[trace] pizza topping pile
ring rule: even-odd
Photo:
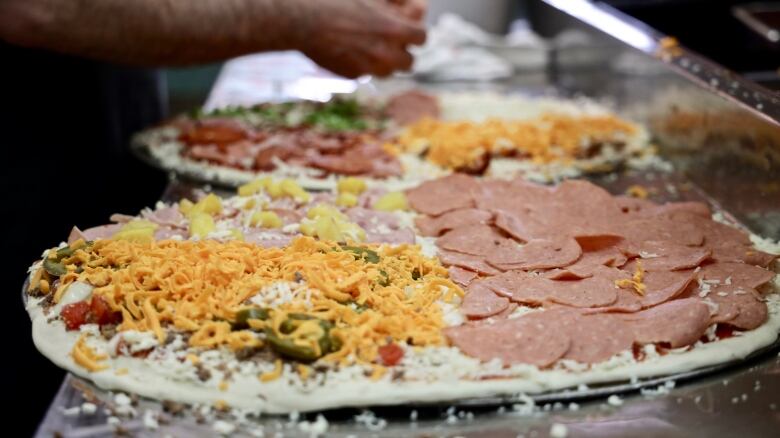
[[[395,142],[385,146],[390,150],[423,154],[430,161],[443,167],[473,173],[480,173],[485,170],[492,156],[504,156],[530,160],[535,163],[568,162],[573,160],[591,158],[598,155],[607,144],[619,151],[639,130],[637,125],[611,115],[599,116],[576,116],[547,114],[536,119],[516,121],[492,119],[482,122],[459,122],[424,119],[404,129]]]
[[[303,235],[342,242],[349,240],[370,243],[415,243],[415,236],[410,224],[404,222],[397,211],[408,209],[404,193],[366,189],[365,182],[356,178],[343,178],[336,193],[308,193],[292,180],[263,178],[239,187],[238,196],[222,199],[213,194],[202,195],[197,203],[184,199],[177,205],[159,204],[155,210],[145,209],[140,216],[114,215],[110,218],[117,223],[81,230],[75,227],[68,241],[107,239],[128,240],[138,242],[171,239],[179,240],[192,239],[241,240],[267,247],[282,247],[288,245],[295,236]]]
[[[71,286],[87,284],[92,287],[91,297],[64,306],[59,314],[69,330],[87,323],[116,324],[119,331],[151,332],[162,345],[170,333],[187,333],[189,347],[208,349],[224,347],[248,357],[265,349],[282,358],[306,363],[318,360],[345,365],[354,363],[394,365],[398,361],[395,343],[417,346],[444,345],[442,312],[438,303],[452,301],[464,292],[447,278],[447,271],[433,260],[422,256],[416,246],[372,246],[321,241],[301,236],[285,248],[266,248],[238,241],[165,241],[142,243],[119,240],[99,240],[87,245],[81,244],[69,259],[61,261],[65,271],[53,276],[56,290],[49,289],[54,304],[58,304]],[[79,316],[82,307],[94,317]],[[73,355],[84,356],[81,345]]]
[[[381,178],[400,175],[402,170],[399,161],[392,155],[383,150],[379,136],[394,122],[406,124],[425,116],[437,116],[438,110],[435,99],[420,92],[410,92],[392,97],[384,108],[361,104],[350,98],[337,98],[325,103],[303,102],[276,104],[264,104],[249,108],[227,108],[205,113],[196,114],[195,118],[182,120],[177,123],[180,133],[178,140],[184,145],[183,155],[192,159],[245,170],[260,171],[272,171],[282,164],[313,168],[329,173],[345,175],[363,175]],[[421,101],[429,102],[427,106],[420,106]]]
[[[769,268],[777,257],[754,249],[747,233],[713,220],[707,205],[693,202],[658,204],[645,200],[612,195],[587,181],[567,181],[553,188],[521,181],[478,180],[464,175],[454,175],[426,183],[406,193],[411,207],[426,215],[415,220],[420,233],[436,237],[441,262],[450,267],[451,278],[468,289],[460,309],[472,322],[446,329],[447,337],[462,351],[479,359],[548,366],[563,358],[586,363],[599,363],[635,345],[655,344],[670,348],[687,347],[698,341],[713,323],[741,330],[750,330],[762,325],[768,316],[761,289],[776,276]]]

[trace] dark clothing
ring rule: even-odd
[[[30,322],[20,302],[20,292],[26,269],[45,249],[66,240],[71,227],[76,225],[83,229],[108,222],[109,214],[116,212],[135,214],[144,206],[153,205],[163,191],[166,179],[164,174],[145,165],[131,156],[128,146],[132,133],[159,121],[165,112],[163,83],[158,72],[108,65],[67,56],[0,44],[0,86],[4,90],[0,107],[0,142],[3,154],[2,162],[3,272],[3,307],[9,336],[5,338],[3,367],[11,388],[5,384],[7,399],[14,400],[15,410],[26,418],[16,418],[20,437],[32,433],[61,381],[63,373],[35,350],[31,338]]]

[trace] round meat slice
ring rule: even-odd
[[[673,215],[677,213],[686,213],[701,216],[702,218],[711,219],[712,213],[708,205],[701,202],[688,201],[684,202],[672,202],[656,206],[651,211],[652,214],[657,216],[664,215]]]
[[[719,286],[712,289],[705,299],[714,304],[717,309],[712,317],[712,322],[724,323],[743,330],[751,330],[757,328],[766,321],[768,314],[767,306],[761,299],[759,294],[754,289],[737,289],[727,286]]]
[[[423,236],[438,236],[445,231],[454,229],[462,226],[476,224],[488,224],[492,219],[492,213],[484,210],[472,209],[464,209],[454,210],[437,217],[431,217],[425,216],[415,219],[415,224]]]
[[[430,94],[417,90],[411,90],[393,96],[389,99],[385,108],[385,114],[399,125],[406,125],[411,124],[425,118],[438,118],[440,114],[438,99]]]
[[[568,350],[571,342],[568,334],[557,328],[559,322],[554,318],[547,317],[544,310],[527,314],[517,318],[496,321],[475,325],[470,324],[446,328],[444,332],[451,342],[464,353],[483,361],[499,360],[506,364],[529,364],[541,367],[549,366],[562,357]]]
[[[490,275],[496,275],[502,272],[486,263],[483,257],[438,249],[438,257],[441,263],[446,266],[455,266],[467,269],[481,274]]]
[[[588,308],[593,307],[603,307],[614,303],[617,298],[617,289],[613,281],[604,277],[595,277],[578,280],[564,281],[552,280],[539,276],[516,271],[510,271],[484,280],[485,285],[495,292],[519,303],[538,305],[546,303],[556,303],[574,307]]]
[[[709,217],[705,217],[685,211],[678,211],[667,214],[667,217],[679,223],[684,223],[688,226],[694,227],[705,236],[705,245],[710,246],[722,245],[726,242],[733,244],[750,245],[752,244],[747,233],[739,229],[734,226],[730,226],[713,220]]]
[[[644,293],[638,292],[633,284],[621,284],[617,292],[617,298],[615,302],[606,307],[593,309],[592,312],[635,312],[671,300],[676,297],[689,294],[688,289],[695,278],[694,270],[685,271],[675,271],[643,272],[641,283],[644,287]],[[636,263],[632,261],[621,269],[599,266],[594,271],[594,276],[604,277],[616,285],[622,280],[632,280],[635,272]]]
[[[467,225],[451,230],[436,240],[437,246],[444,249],[477,256],[484,256],[490,254],[494,251],[504,242],[510,240],[505,238],[492,227],[488,225]]]
[[[655,344],[659,343],[668,344],[673,348],[688,346],[699,340],[710,324],[710,307],[699,300],[695,299],[679,299],[664,303],[650,309],[639,312],[624,315],[623,319],[629,322],[637,343],[642,344]]]
[[[721,244],[706,245],[712,252],[712,259],[717,262],[739,262],[766,268],[770,266],[778,256],[773,254],[767,253],[756,249],[751,246],[739,244],[735,244],[728,242],[724,242]]]
[[[615,231],[624,237],[628,242],[669,241],[682,245],[691,246],[700,246],[704,241],[704,233],[696,223],[673,219],[665,216],[659,217],[640,218],[631,220],[616,227]]]
[[[449,211],[474,207],[474,202],[471,192],[477,187],[478,183],[473,177],[456,173],[443,178],[425,182],[414,188],[407,191],[406,196],[412,208],[421,213],[437,216]]]
[[[760,267],[742,263],[732,262],[717,262],[703,266],[698,276],[704,281],[712,282],[724,286],[731,286],[732,289],[742,288],[749,289],[757,289],[770,281],[775,277],[776,273]]]
[[[544,231],[544,225],[527,214],[516,212],[511,212],[503,210],[495,210],[495,225],[500,229],[516,239],[525,242],[530,241],[537,237],[542,237],[546,235]]]
[[[647,271],[668,271],[688,269],[693,269],[700,265],[711,256],[711,250],[701,247],[691,247],[677,244],[667,241],[648,241],[639,243],[628,243],[624,249],[627,254],[640,257],[643,269]]]
[[[592,315],[583,315],[563,321],[562,329],[567,331],[571,339],[571,346],[563,358],[589,364],[602,362],[619,353],[632,348],[634,341],[634,334],[631,329],[630,325],[616,315],[610,314],[596,314]]]
[[[570,237],[563,237],[555,239],[546,239],[532,240],[522,246],[511,240],[505,240],[492,252],[487,257],[487,262],[502,270],[523,270],[548,269],[568,266],[577,261],[582,253],[579,245],[576,240]]]
[[[448,270],[450,279],[454,282],[466,288],[472,281],[478,277],[478,273],[456,266],[450,266]]]
[[[471,319],[477,319],[489,317],[497,314],[503,311],[509,306],[510,302],[506,297],[499,296],[491,290],[478,281],[473,283],[469,286],[462,303],[460,309],[463,315]]]

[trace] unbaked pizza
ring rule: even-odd
[[[465,93],[432,95],[414,89],[381,101],[344,95],[324,103],[303,101],[262,104],[247,108],[226,108],[184,116],[138,135],[134,142],[136,149],[158,166],[201,180],[235,186],[248,182],[262,175],[294,178],[306,188],[332,189],[340,176],[360,176],[372,184],[406,189],[426,180],[458,172],[506,178],[518,175],[542,181],[552,181],[585,173],[610,171],[618,167],[668,166],[657,157],[645,129],[640,125],[618,117],[604,107],[588,101]]]
[[[516,180],[497,180],[454,174],[402,191],[368,187],[363,178],[340,178],[332,191],[311,194],[294,181],[264,178],[239,187],[237,195],[225,199],[206,192],[191,200],[158,205],[135,216],[113,215],[111,224],[85,229],[74,228],[67,241],[46,251],[29,270],[27,309],[33,322],[33,337],[39,350],[58,365],[106,389],[126,391],[155,399],[233,407],[268,413],[301,412],[340,407],[453,401],[468,397],[540,393],[591,384],[666,375],[741,358],[775,341],[780,329],[780,285],[776,274],[778,245],[743,232],[703,204],[689,202],[658,204],[642,199],[613,195],[586,181],[567,181],[552,187]]]

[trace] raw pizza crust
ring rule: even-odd
[[[530,365],[516,365],[504,370],[496,363],[482,363],[461,353],[455,347],[439,347],[418,354],[408,349],[402,365],[413,363],[426,365],[415,367],[410,374],[420,380],[391,380],[389,374],[376,382],[368,378],[361,367],[348,367],[303,383],[295,372],[287,368],[281,379],[263,383],[257,377],[259,372],[270,371],[272,363],[245,373],[234,373],[228,389],[224,391],[219,389],[219,375],[204,383],[185,371],[178,376],[171,364],[123,356],[109,359],[110,369],[92,373],[77,365],[69,354],[81,334],[77,331],[66,331],[62,321],[48,322],[36,300],[30,297],[27,308],[33,323],[33,338],[37,348],[57,365],[77,375],[90,380],[103,389],[126,391],[150,398],[194,404],[213,404],[221,400],[233,407],[273,414],[314,411],[342,407],[357,407],[437,402],[450,403],[465,398],[520,394],[533,394],[601,383],[626,381],[630,379],[669,375],[741,359],[774,342],[780,331],[780,275],[774,279],[766,298],[769,314],[766,322],[758,328],[730,338],[704,344],[698,343],[690,351],[674,350],[663,356],[651,354],[641,362],[634,361],[630,352],[624,352],[607,361],[589,367],[564,364],[544,371]],[[477,380],[479,376],[496,375],[503,373],[512,373],[514,377]],[[117,375],[116,370],[125,368],[127,374]],[[91,338],[107,344],[101,337]]]
[[[178,132],[176,128],[167,127],[153,129],[140,133],[133,139],[133,147],[155,166],[201,181],[232,187],[236,187],[262,176],[270,176],[276,178],[294,178],[305,188],[315,190],[330,190],[336,186],[338,176],[316,169],[296,166],[277,161],[277,168],[270,172],[259,172],[226,167],[182,157],[180,152],[183,145],[177,140]],[[480,122],[492,117],[516,120],[526,120],[550,113],[575,116],[612,114],[606,107],[588,99],[529,98],[516,95],[509,96],[492,93],[476,93],[462,92],[438,94],[442,113],[442,120]],[[610,147],[604,147],[603,152],[594,158],[578,160],[568,163],[535,164],[529,161],[494,157],[485,173],[486,177],[509,178],[520,175],[527,179],[540,182],[550,182],[594,172],[602,172],[625,163],[629,168],[671,170],[670,164],[649,153],[649,133],[639,124],[640,131],[634,136],[627,139],[625,148],[619,152]],[[401,176],[382,179],[364,177],[369,186],[382,186],[394,191],[413,187],[424,181],[447,175],[452,172],[413,154],[400,154],[399,159],[404,170]]]

